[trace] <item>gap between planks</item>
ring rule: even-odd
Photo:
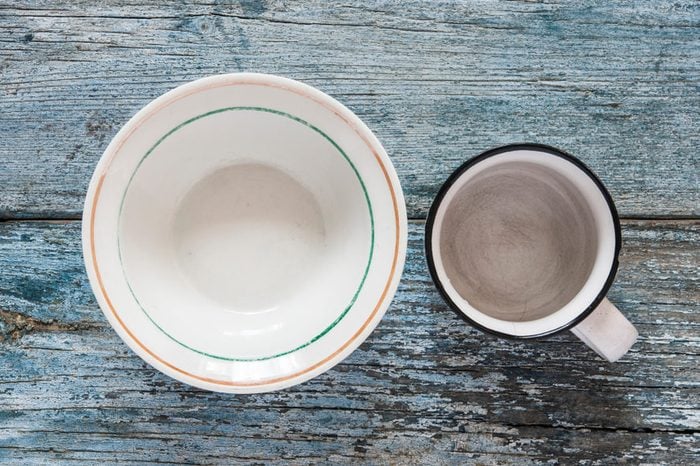
[[[82,221],[82,216],[72,216],[24,217],[19,216],[11,217],[4,217],[0,216],[0,224],[3,223],[63,223],[78,222]],[[700,217],[689,215],[682,215],[678,216],[673,215],[669,216],[619,216],[622,222],[646,221],[655,222],[687,222],[691,223],[700,221]],[[426,221],[426,217],[408,217],[409,222],[419,223]]]

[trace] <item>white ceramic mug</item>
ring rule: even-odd
[[[615,361],[625,354],[637,338],[637,330],[605,296],[613,281],[617,269],[621,240],[619,219],[611,196],[594,173],[576,158],[552,147],[535,144],[517,144],[490,150],[468,161],[448,178],[433,203],[426,226],[426,255],[432,278],[447,303],[464,319],[478,328],[500,336],[519,338],[537,338],[568,329],[606,360]]]

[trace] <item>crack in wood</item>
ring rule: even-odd
[[[700,434],[700,429],[691,428],[685,429],[666,429],[647,427],[621,427],[593,425],[571,425],[557,424],[535,423],[517,423],[501,422],[500,425],[516,428],[525,428],[562,429],[574,431],[585,431],[608,432],[637,434],[638,433],[655,434],[659,433],[681,435],[691,435]]]
[[[28,334],[34,332],[71,332],[98,329],[99,327],[91,323],[82,322],[70,323],[59,322],[55,320],[51,320],[47,321],[28,316],[18,312],[0,309],[0,343],[9,340],[16,341]]]
[[[10,215],[0,215],[0,223],[21,222],[65,222],[82,221],[82,214],[74,214],[70,213],[64,214],[58,213],[55,215],[36,215],[31,212],[14,212]],[[700,222],[700,217],[694,216],[673,215],[669,216],[620,216],[621,222],[651,222],[659,225],[688,222],[692,224]],[[426,218],[422,216],[410,216],[406,219],[410,222],[424,223]]]

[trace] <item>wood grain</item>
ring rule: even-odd
[[[700,163],[700,3],[688,1],[580,2],[374,0],[365,2],[195,0],[191,2],[0,0],[0,464],[98,463],[260,463],[557,464],[700,464]],[[149,367],[122,343],[97,308],[81,262],[79,221],[84,194],[94,166],[113,135],[143,105],[173,87],[204,75],[238,71],[270,72],[302,80],[334,96],[358,114],[382,140],[400,175],[411,219],[408,259],[399,291],[377,331],[342,364],[310,382],[278,393],[246,396],[219,395],[186,387]],[[594,169],[610,189],[625,220],[620,271],[609,296],[640,330],[640,340],[626,357],[614,365],[603,362],[568,332],[536,343],[499,340],[468,327],[445,307],[429,279],[422,252],[423,218],[439,186],[455,167],[483,150],[508,142],[550,143],[577,155]]]
[[[179,84],[210,74],[241,71],[278,73],[316,86],[348,105],[375,131],[394,161],[405,190],[410,218],[422,218],[440,184],[457,165],[484,150],[504,143],[528,141],[553,144],[581,157],[608,184],[623,217],[691,217],[700,215],[700,130],[700,6],[697,2],[643,1],[621,5],[602,0],[582,3],[372,1],[367,3],[245,1],[142,2],[133,0],[87,1],[0,1],[0,218],[79,218],[87,182],[99,156],[121,125],[148,101]]]
[[[336,368],[307,383],[279,393],[244,396],[213,394],[184,386],[150,368],[121,342],[97,308],[82,269],[79,222],[3,222],[0,230],[0,457],[9,461],[94,461],[227,463],[233,461],[367,463],[503,463],[536,464],[547,462],[694,464],[700,455],[700,374],[696,365],[700,346],[700,248],[700,221],[624,221],[620,272],[609,296],[640,330],[640,340],[620,363],[606,364],[568,332],[539,342],[503,341],[471,329],[446,308],[429,280],[422,249],[424,222],[411,221],[407,265],[398,294],[380,326],[360,348]]]

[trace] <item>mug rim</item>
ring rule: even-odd
[[[546,337],[571,329],[591,314],[605,298],[615,278],[618,269],[622,238],[621,233],[620,219],[612,197],[606,187],[594,172],[582,161],[576,157],[560,149],[548,145],[537,143],[512,143],[487,150],[469,159],[453,171],[441,186],[430,207],[426,220],[424,244],[427,265],[433,282],[448,307],[467,323],[480,330],[499,337],[517,340],[528,340]],[[450,188],[471,168],[489,158],[504,153],[517,151],[528,150],[540,152],[559,157],[572,163],[592,180],[603,196],[610,210],[615,230],[615,247],[610,272],[600,291],[593,300],[590,305],[569,322],[553,329],[530,335],[517,335],[506,333],[484,326],[467,315],[452,299],[447,292],[438,274],[435,266],[432,242],[433,233],[437,212]]]

